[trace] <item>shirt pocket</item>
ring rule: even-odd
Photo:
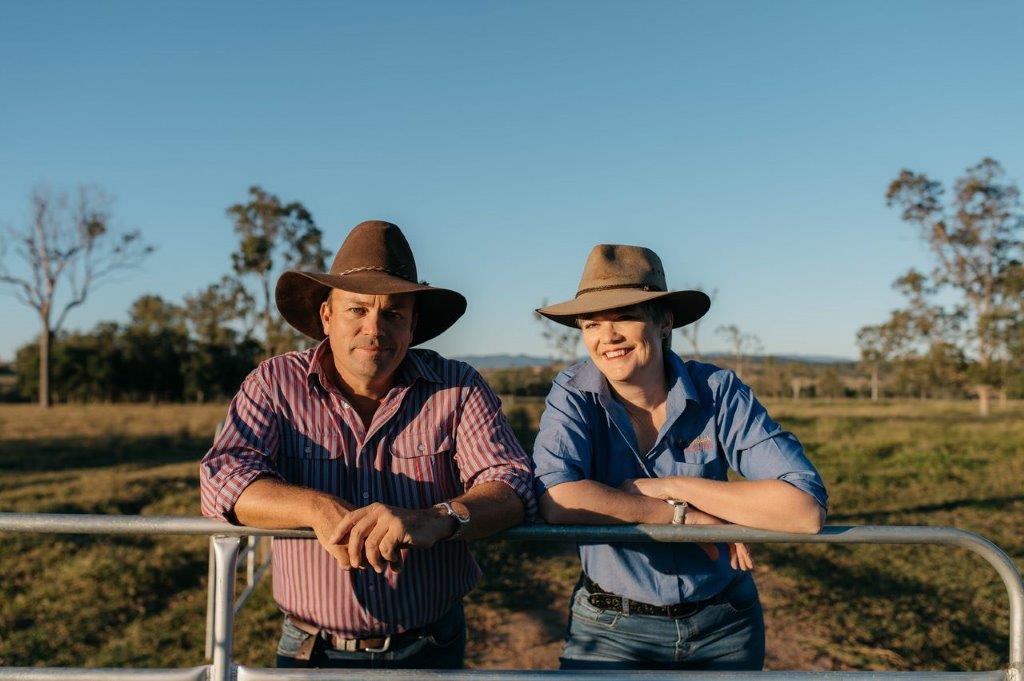
[[[440,428],[422,431],[410,428],[393,439],[391,446],[391,452],[394,457],[404,459],[441,455],[450,451],[453,447],[453,441],[449,431]]]
[[[724,470],[720,459],[716,440],[706,434],[690,439],[680,437],[672,440],[672,475],[708,478],[719,478]]]
[[[342,458],[339,435],[333,430],[316,431],[312,430],[305,432],[294,431],[285,438],[283,452],[285,457],[296,459],[335,459]]]
[[[424,508],[455,497],[461,494],[461,485],[453,456],[454,442],[450,432],[442,428],[421,429],[409,428],[393,439],[390,445],[391,458],[390,467],[392,475],[386,479],[385,484],[389,491],[390,503],[416,508]]]

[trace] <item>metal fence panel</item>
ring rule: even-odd
[[[1001,576],[1009,596],[1010,624],[1009,660],[1007,668],[998,671],[962,673],[920,672],[771,672],[730,673],[692,672],[640,673],[643,678],[677,677],[684,673],[689,680],[749,676],[795,679],[870,679],[874,678],[945,679],[959,678],[1024,681],[1024,582],[1015,563],[998,547],[979,535],[955,528],[902,526],[827,526],[817,535],[782,533],[726,525],[716,526],[627,525],[619,526],[553,526],[538,524],[519,526],[498,535],[499,539],[534,541],[613,542],[629,541],[688,542],[927,544],[954,546],[967,549],[983,557]],[[0,679],[56,679],[81,678],[195,679],[208,677],[213,681],[221,681],[285,677],[296,679],[352,678],[352,673],[339,670],[283,670],[246,668],[231,663],[234,609],[234,581],[241,535],[314,538],[309,530],[266,530],[231,525],[201,518],[0,513],[0,531],[47,533],[139,535],[213,535],[212,605],[213,665],[179,670],[153,669],[70,669],[12,668],[0,669]],[[455,673],[414,670],[408,673],[397,670],[359,670],[359,679],[453,678],[466,679],[534,679],[557,674],[559,679],[632,678],[632,674],[617,672],[464,671]]]

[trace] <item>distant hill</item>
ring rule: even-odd
[[[496,354],[494,355],[474,355],[455,357],[454,359],[465,362],[477,369],[501,369],[527,367],[541,367],[549,365],[554,361],[552,358],[519,354],[514,355],[506,354]]]

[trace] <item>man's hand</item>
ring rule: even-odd
[[[672,498],[658,478],[626,479],[620,486],[621,490],[629,493],[664,499]],[[730,565],[735,569],[747,571],[753,569],[754,565],[749,549],[742,543],[733,543],[728,545],[730,557]],[[690,504],[686,514],[686,525],[728,524],[722,519],[702,511]],[[711,560],[717,560],[719,553],[717,546],[712,543],[699,543],[698,546],[706,552]]]
[[[337,497],[323,495],[317,497],[312,504],[312,516],[310,520],[310,525],[322,547],[336,560],[343,569],[349,569],[349,556],[346,548],[341,542],[344,536],[342,529],[345,518],[352,512],[354,507]]]
[[[396,571],[400,569],[402,557],[401,550],[405,548],[429,548],[438,542],[453,535],[457,528],[455,520],[438,509],[406,509],[377,503],[349,512],[336,528],[339,543],[347,538],[347,545],[340,546],[346,556],[347,565],[362,569],[367,562],[377,573],[382,573],[388,564]],[[344,568],[348,566],[339,559]]]

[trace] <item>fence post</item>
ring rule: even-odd
[[[213,546],[215,557],[215,597],[213,640],[213,657],[210,672],[210,681],[229,681],[233,678],[231,657],[233,638],[234,600],[234,586],[237,558],[241,537],[217,535],[213,537]]]
[[[216,580],[215,566],[216,562],[213,538],[212,536],[208,538],[208,567],[207,594],[205,658],[207,661],[211,660],[213,653],[213,637],[214,617],[216,606],[215,592]]]

